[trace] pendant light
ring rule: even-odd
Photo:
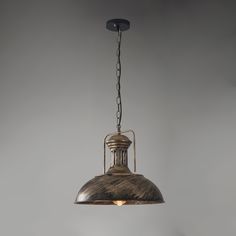
[[[106,26],[108,30],[117,32],[117,60],[116,69],[117,85],[116,83],[117,95],[116,99],[117,107],[116,117],[117,123],[117,131],[107,135],[104,139],[104,174],[95,177],[86,183],[79,191],[75,201],[76,204],[112,205],[116,205],[120,206],[123,205],[148,204],[163,203],[164,201],[161,193],[156,185],[142,175],[136,173],[136,158],[135,135],[134,131],[130,130],[125,131],[121,131],[122,108],[121,91],[120,81],[121,77],[121,65],[120,54],[122,32],[127,30],[131,27],[129,21],[124,19],[114,19],[107,21]],[[128,166],[128,148],[133,142],[134,168],[134,172],[131,172]],[[110,149],[112,162],[109,169],[106,170],[107,163],[106,152],[106,145]],[[131,133],[132,135],[132,141],[124,134]]]

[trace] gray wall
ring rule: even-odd
[[[66,236],[109,236],[131,235],[140,236],[211,236],[236,235],[236,185],[235,157],[236,149],[236,81],[235,77],[236,67],[236,22],[234,1],[163,1],[107,1],[41,1],[1,1],[0,26],[0,160],[0,235],[9,236]],[[137,137],[138,171],[157,184],[165,197],[166,203],[162,205],[113,207],[109,206],[80,206],[72,204],[77,192],[83,183],[102,172],[103,136],[115,129],[115,79],[114,66],[116,61],[115,54],[115,34],[106,30],[104,26],[106,20],[115,17],[126,17],[132,22],[131,30],[124,34],[122,49],[123,76],[122,81],[122,92],[124,104],[124,129],[131,128],[135,130]]]

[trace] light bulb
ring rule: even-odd
[[[123,200],[117,200],[112,202],[118,206],[121,206],[127,202]]]

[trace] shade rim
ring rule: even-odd
[[[113,201],[115,201],[116,200],[111,201],[113,200],[96,200],[92,201],[75,201],[74,204],[79,205],[115,205]],[[126,201],[124,205],[123,203],[123,207],[125,205],[140,205],[157,204],[161,204],[166,202],[163,200],[154,201],[150,200],[152,201],[144,200],[124,200]],[[121,199],[120,199],[118,200],[123,200]]]

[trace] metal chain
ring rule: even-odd
[[[121,48],[121,41],[122,33],[118,26],[117,29],[118,34],[117,39],[117,49],[116,56],[117,54],[116,72],[117,82],[116,86],[117,94],[116,100],[117,108],[116,116],[117,126],[117,131],[120,132],[121,130],[122,111],[121,90],[120,81],[121,77],[121,62],[120,58],[121,54],[120,50]]]

